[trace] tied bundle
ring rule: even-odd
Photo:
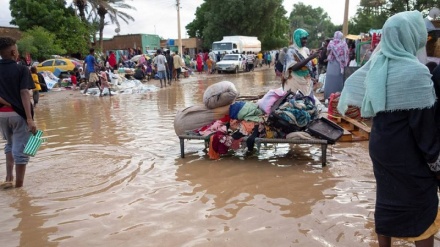
[[[341,115],[337,108],[341,94],[341,92],[331,93],[329,102],[328,111],[329,119],[337,118],[341,117]],[[352,119],[359,121],[361,120],[361,116],[359,107],[353,106],[349,105],[351,106],[348,106],[347,110],[344,115]]]

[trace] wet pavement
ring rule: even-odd
[[[126,94],[109,97],[82,96],[79,92],[67,91],[45,93],[36,109],[37,126],[44,131],[44,135],[48,140],[29,164],[23,188],[0,191],[0,232],[1,246],[224,246],[377,246],[374,225],[375,186],[367,142],[337,143],[328,149],[328,165],[322,168],[320,162],[320,146],[298,145],[292,149],[286,144],[264,146],[259,154],[247,155],[243,152],[228,155],[212,162],[203,151],[203,141],[186,141],[186,158],[180,159],[179,141],[174,132],[173,123],[176,110],[202,102],[203,92],[209,85],[222,80],[232,81],[242,95],[258,95],[280,86],[272,70],[259,70],[252,73],[205,75],[184,79],[166,88],[144,94]],[[0,179],[5,176],[5,158],[1,155]],[[394,246],[413,246],[403,241],[396,241]],[[147,82],[159,86],[159,81]],[[440,240],[436,236],[436,245],[440,245]]]

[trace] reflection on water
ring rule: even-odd
[[[262,147],[260,154],[247,155],[242,153],[228,155],[216,161],[211,161],[203,151],[203,143],[189,140],[186,145],[187,158],[181,160],[178,140],[173,129],[175,111],[188,106],[201,103],[204,90],[210,85],[221,80],[233,81],[242,95],[259,95],[279,86],[271,70],[263,72],[207,76],[198,80],[184,80],[164,89],[142,95],[119,95],[101,98],[81,95],[77,92],[55,92],[44,94],[36,111],[37,125],[43,130],[48,141],[28,166],[25,187],[17,190],[1,191],[0,238],[3,246],[290,246],[377,246],[373,221],[375,186],[367,150],[367,143],[345,143],[329,148],[328,167],[320,167],[320,147],[311,145],[299,145],[291,149],[286,145]],[[5,175],[4,167],[0,172],[0,177]],[[3,155],[0,164],[5,165]],[[408,243],[398,243],[402,247]]]

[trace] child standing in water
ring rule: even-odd
[[[37,72],[37,68],[33,66],[32,68],[31,66],[31,73],[33,81],[35,85],[35,88],[33,90],[33,96],[34,106],[35,108],[39,101],[39,92],[41,89],[41,87],[39,81]]]
[[[107,88],[109,92],[109,96],[113,96],[111,94],[110,86],[109,86],[107,74],[106,69],[105,67],[101,67],[100,69],[99,78],[100,76],[101,85],[99,85],[100,93],[100,97],[104,96],[102,94],[104,88]]]

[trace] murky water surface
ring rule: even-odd
[[[320,167],[320,146],[300,145],[292,149],[287,145],[268,145],[258,154],[248,156],[240,153],[227,156],[212,162],[203,151],[203,143],[199,141],[186,141],[186,158],[180,159],[179,141],[174,132],[173,123],[176,110],[202,102],[203,92],[210,85],[221,80],[233,81],[242,95],[259,95],[279,86],[271,70],[247,73],[185,79],[170,87],[146,94],[121,95],[103,98],[79,95],[79,92],[56,92],[46,93],[36,111],[37,126],[44,131],[48,141],[28,165],[24,188],[0,191],[0,246],[328,246],[377,246],[373,219],[374,213],[375,185],[367,142],[339,143],[328,149],[328,167]],[[5,162],[3,154],[1,159],[0,179],[5,177]],[[412,246],[405,242],[395,242],[400,246]]]

